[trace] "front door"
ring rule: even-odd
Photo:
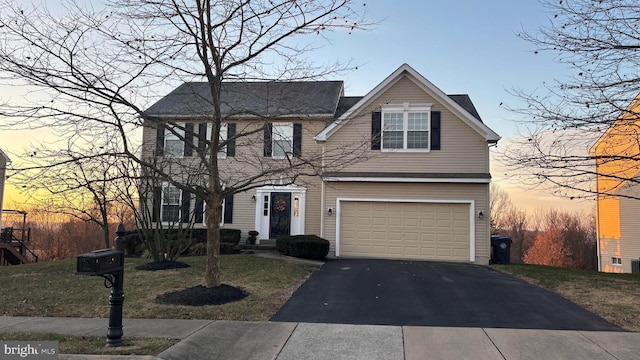
[[[290,235],[291,223],[291,193],[287,192],[271,192],[270,217],[270,231],[269,238],[274,239],[282,236],[286,236]]]

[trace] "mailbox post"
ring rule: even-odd
[[[89,253],[82,254],[77,257],[77,275],[102,276],[105,280],[105,287],[111,288],[111,293],[109,299],[110,310],[109,325],[107,333],[107,347],[118,347],[123,345],[122,340],[123,331],[122,328],[122,308],[124,300],[123,284],[124,272],[124,237],[125,229],[123,224],[119,224],[116,233],[117,236],[115,240],[116,250],[106,249],[93,251]]]

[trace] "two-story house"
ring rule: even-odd
[[[223,227],[258,231],[260,239],[271,239],[290,234],[316,234],[331,241],[331,256],[458,261],[488,264],[490,255],[489,198],[489,146],[498,142],[499,136],[482,122],[468,95],[447,95],[405,63],[363,97],[345,97],[343,81],[223,83],[221,91],[221,112],[226,116],[220,138],[229,140],[219,152],[217,159],[224,181],[231,187],[266,169],[285,169],[280,172],[267,171],[260,183],[225,199]],[[205,83],[185,83],[146,110],[143,137],[147,152],[163,160],[173,157],[168,171],[180,176],[180,164],[191,162],[200,139],[209,137],[210,100]],[[166,183],[153,195],[154,211],[162,221],[194,221],[201,227],[206,205]],[[177,130],[167,131],[167,127],[178,123],[185,124]],[[249,135],[237,137],[240,132]]]
[[[597,196],[596,218],[598,247],[598,270],[605,272],[621,272],[628,273],[632,272],[632,262],[640,260],[640,223],[637,218],[640,213],[640,148],[640,95],[628,107],[620,116],[603,134],[591,148],[591,156],[595,159]]]

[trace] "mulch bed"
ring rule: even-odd
[[[155,302],[162,304],[191,306],[220,305],[240,300],[250,295],[244,290],[225,284],[216,287],[208,288],[201,285],[160,295],[156,298]]]

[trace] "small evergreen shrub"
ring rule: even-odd
[[[124,236],[125,240],[125,254],[132,256],[137,255],[141,255],[144,251],[144,246],[143,239],[139,235],[137,231],[128,233]]]
[[[191,256],[202,256],[206,255],[206,243],[201,242],[199,243],[193,244],[188,251],[188,255]]]
[[[234,246],[238,244],[241,238],[241,230],[235,229],[229,229],[223,228],[225,229],[220,229],[220,233],[221,241],[224,242],[230,242],[234,243]]]
[[[276,240],[276,249],[281,253],[288,256],[319,260],[326,258],[328,254],[330,245],[329,241],[321,238],[315,235],[295,235],[291,236],[281,237]]]
[[[220,254],[231,254],[235,253],[235,245],[234,243],[226,242],[220,242]],[[206,248],[205,251],[206,253]]]

